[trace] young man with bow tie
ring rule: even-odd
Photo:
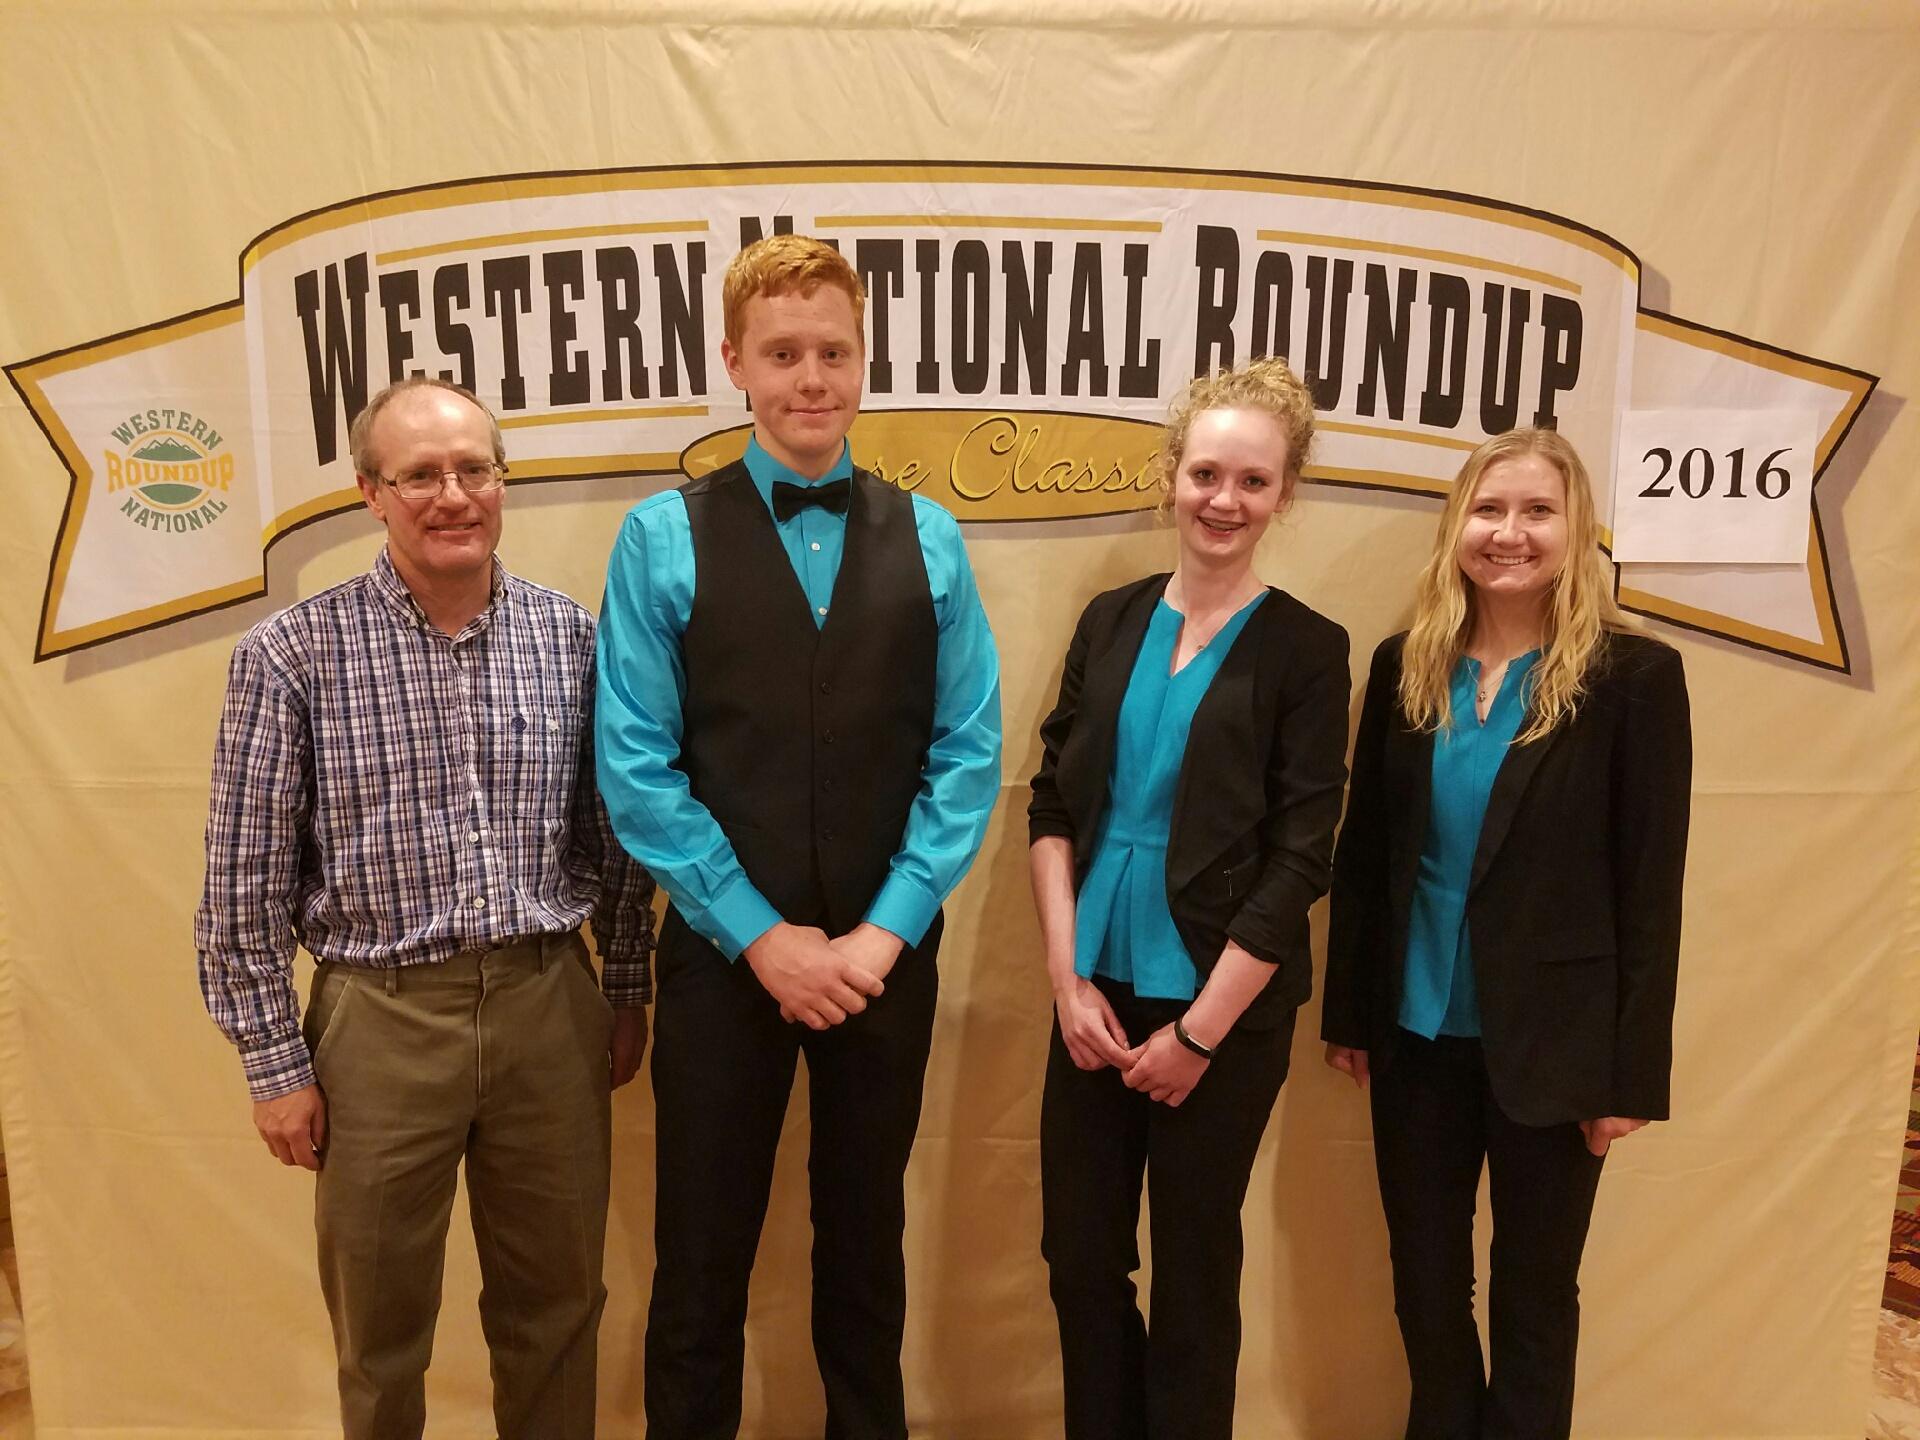
[[[860,407],[864,375],[864,288],[849,263],[822,241],[788,234],[759,241],[736,256],[723,282],[726,371],[752,405],[755,432],[743,459],[634,507],[614,545],[602,618],[597,729],[602,787],[617,835],[672,897],[658,958],[653,1078],[657,1111],[656,1265],[646,1338],[645,1400],[650,1440],[725,1440],[739,1430],[748,1286],[797,1057],[805,1053],[810,1078],[814,1341],[834,1440],[906,1440],[900,1355],[905,1309],[903,1177],[918,1121],[937,987],[940,906],[975,858],[1001,780],[998,660],[954,517],[854,466],[845,437]]]

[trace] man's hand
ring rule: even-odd
[[[301,1089],[267,1100],[253,1102],[252,1113],[256,1128],[268,1147],[283,1165],[298,1166],[317,1172],[321,1168],[327,1130],[326,1105],[318,1084],[310,1084]]]
[[[1129,1063],[1125,1068],[1124,1083],[1130,1088],[1147,1093],[1151,1099],[1178,1107],[1202,1078],[1210,1062],[1183,1046],[1174,1034],[1172,1025],[1166,1025],[1153,1033],[1146,1042],[1129,1052]]]
[[[1105,996],[1091,981],[1074,973],[1055,996],[1056,1013],[1063,1041],[1074,1064],[1080,1069],[1092,1071],[1109,1065],[1125,1069],[1131,1064],[1128,1042],[1123,1028]]]
[[[1349,1076],[1362,1091],[1366,1088],[1370,1077],[1368,1050],[1330,1043],[1326,1046],[1325,1061],[1328,1066]]]
[[[1649,1122],[1644,1119],[1609,1116],[1579,1122],[1588,1150],[1597,1157],[1605,1157],[1612,1142],[1646,1126]]]
[[[904,947],[903,939],[888,930],[868,922],[862,922],[851,931],[828,942],[835,952],[878,980],[883,981],[892,969]]]
[[[614,1009],[614,1022],[609,1051],[612,1089],[618,1089],[633,1079],[642,1061],[648,1040],[648,1018],[645,1006],[636,1005]]]
[[[801,927],[781,922],[746,947],[743,955],[760,983],[779,1004],[783,1016],[822,1031],[865,1009],[868,997],[878,996],[884,988],[882,980],[830,946],[824,931],[814,927]]]

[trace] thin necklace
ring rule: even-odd
[[[1192,636],[1201,636],[1195,644],[1195,653],[1204,649],[1219,632],[1253,597],[1249,596],[1245,600],[1231,601],[1225,606],[1204,616],[1169,605],[1181,616],[1185,634]]]
[[[1490,670],[1483,668],[1477,689],[1477,700],[1483,708],[1489,703],[1490,696],[1496,693],[1511,662],[1511,657]]]

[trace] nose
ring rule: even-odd
[[[1522,536],[1522,528],[1519,514],[1514,511],[1509,511],[1498,517],[1494,534],[1497,541],[1510,544],[1518,542]]]
[[[810,392],[816,392],[824,388],[824,368],[820,359],[816,354],[808,353],[802,360],[799,380],[802,388]]]
[[[447,469],[440,475],[440,487],[429,504],[433,508],[452,508],[458,510],[464,509],[474,502],[474,498],[460,481],[458,471],[454,469]]]

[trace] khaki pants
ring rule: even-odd
[[[607,1052],[612,1020],[578,934],[540,937],[431,965],[386,970],[322,963],[304,1025],[328,1111],[327,1144],[315,1194],[319,1269],[335,1335],[345,1440],[418,1440],[425,1425],[424,1381],[441,1294],[445,1238],[462,1158],[483,1281],[479,1309],[490,1352],[496,1423],[501,1440],[572,1440],[594,1432],[597,1328],[605,1296],[602,1261],[609,1178],[610,1096]]]

